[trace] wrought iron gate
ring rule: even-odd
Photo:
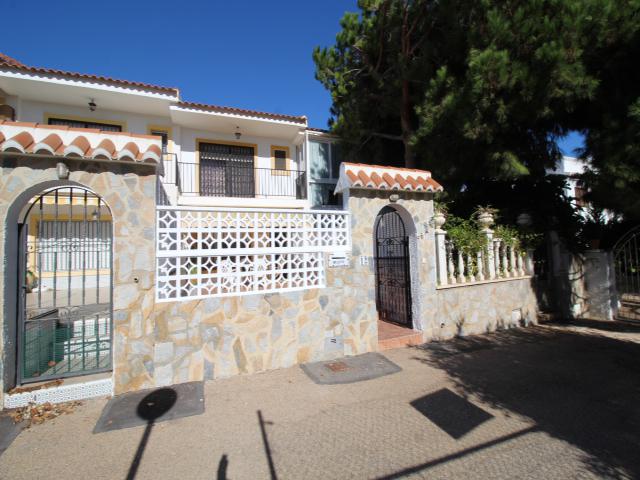
[[[617,292],[619,296],[620,306],[618,313],[619,319],[640,321],[640,225],[626,233],[615,245],[613,250]]]
[[[20,311],[18,333],[18,381],[22,383],[107,371],[111,369],[112,331],[112,224],[110,212],[100,197],[85,189],[77,187],[63,187],[47,191],[30,201],[20,229]]]
[[[390,207],[385,207],[380,211],[375,233],[376,253],[377,309],[381,320],[397,323],[412,328],[410,275],[409,262],[409,243],[404,224],[398,212]]]

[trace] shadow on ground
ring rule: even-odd
[[[640,478],[640,343],[579,332],[561,328],[533,327],[438,343],[431,343],[415,348],[415,359],[445,371],[456,382],[458,392],[464,395],[471,395],[494,407],[527,417],[536,423],[536,428],[586,451],[585,465],[597,475],[604,476]]]

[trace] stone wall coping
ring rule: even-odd
[[[451,284],[439,286],[436,287],[436,290],[444,290],[453,288],[457,288],[473,286],[477,286],[486,284],[497,283],[502,283],[512,281],[524,280],[533,278],[535,275],[526,275],[522,276],[486,280],[482,281],[468,282],[457,284]]]

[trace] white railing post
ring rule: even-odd
[[[435,230],[436,254],[436,261],[438,284],[442,286],[448,284],[447,277],[447,264],[446,241],[446,231],[439,228]]]
[[[475,276],[473,270],[473,265],[472,258],[471,254],[467,254],[467,276],[470,282],[475,282]]]
[[[509,254],[510,272],[509,272],[511,277],[513,277],[517,276],[516,266],[515,249],[513,245],[512,244],[509,248]]]
[[[476,255],[477,271],[477,280],[479,281],[483,281],[485,280],[484,271],[484,254],[483,250],[479,250]]]
[[[494,250],[493,239],[493,230],[487,228],[482,231],[486,236],[487,240],[486,251],[486,262],[488,278],[490,279],[494,279],[496,275],[495,264]]]
[[[464,260],[462,251],[459,250],[457,253],[458,253],[458,259],[457,257],[458,265],[458,275],[457,279],[458,283],[465,283],[465,278],[464,271],[465,267],[464,264]]]
[[[526,253],[525,268],[527,276],[528,275],[533,275],[534,273],[533,253],[533,249],[528,249]]]
[[[509,275],[509,270],[507,256],[507,248],[506,244],[503,243],[501,246],[501,264],[503,277],[507,278]]]
[[[453,246],[449,241],[446,246],[447,261],[448,281],[451,285],[456,283],[454,264],[453,261]]]
[[[525,275],[523,263],[522,251],[518,250],[516,253],[517,261],[517,275],[519,276],[523,276]]]
[[[498,238],[493,240],[493,245],[495,265],[495,277],[497,278],[501,276],[501,267],[500,246],[501,242]]]

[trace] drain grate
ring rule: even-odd
[[[377,353],[370,352],[362,355],[316,362],[301,365],[302,369],[315,383],[325,385],[354,383],[355,382],[374,379],[383,376],[399,372],[401,368],[383,356]]]
[[[325,367],[333,372],[343,372],[349,369],[349,367],[344,362],[338,361],[339,362],[334,362],[326,364]]]

